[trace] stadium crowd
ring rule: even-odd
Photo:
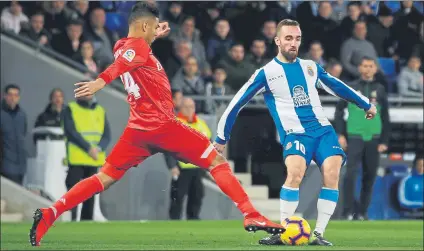
[[[424,52],[424,34],[423,3],[410,1],[395,2],[385,1],[360,1],[356,2],[338,1],[333,2],[317,1],[293,2],[289,1],[267,2],[151,2],[161,9],[161,19],[169,22],[172,30],[169,36],[154,43],[152,49],[165,68],[173,88],[182,90],[185,95],[219,95],[234,94],[248,79],[255,69],[262,66],[275,56],[277,49],[274,40],[277,23],[284,18],[296,19],[300,23],[303,30],[303,39],[300,56],[313,60],[323,66],[331,74],[349,83],[359,78],[358,65],[364,55],[374,58],[379,64],[379,71],[376,77],[386,88],[387,92],[410,97],[422,97],[423,87],[422,63]],[[114,44],[124,33],[128,25],[119,18],[125,17],[134,2],[88,1],[17,2],[13,1],[4,6],[1,16],[1,27],[27,37],[64,55],[82,64],[91,72],[100,72],[113,61],[112,51]],[[198,110],[205,113],[214,112],[210,106],[204,105]]]

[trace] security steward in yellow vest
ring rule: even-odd
[[[66,180],[66,185],[68,190],[81,180],[89,177],[97,173],[98,168],[104,164],[106,155],[105,150],[109,144],[111,139],[110,127],[106,117],[104,108],[97,103],[94,98],[82,98],[69,103],[63,112],[63,125],[66,139],[67,161],[69,168]],[[80,220],[93,220],[94,196],[92,198],[83,203]],[[72,220],[76,220],[76,208],[72,210]]]
[[[186,218],[189,220],[195,220],[199,219],[199,215],[204,194],[204,189],[202,181],[204,170],[190,163],[186,163],[179,161],[178,163],[178,167],[174,167],[171,171],[173,178],[173,185],[176,189],[171,191],[170,218],[176,220],[181,219],[181,215],[184,198],[187,196]],[[205,121],[198,117],[195,113],[195,102],[190,98],[185,97],[183,100],[180,111],[177,115],[177,119],[183,123],[211,138],[211,132]]]

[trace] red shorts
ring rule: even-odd
[[[159,128],[151,131],[143,131],[127,127],[118,141],[106,159],[106,164],[100,171],[117,180],[118,180],[132,167],[136,166],[153,154],[160,152],[165,152],[170,154],[179,160],[199,166],[207,169],[218,154],[208,138],[201,133],[176,120],[172,120]]]

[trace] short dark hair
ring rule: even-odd
[[[16,90],[20,91],[20,87],[14,84],[11,84],[7,85],[4,89],[4,93],[6,94],[8,93],[10,89],[18,89]]]
[[[128,19],[128,23],[130,24],[136,20],[142,17],[159,17],[159,12],[158,8],[151,4],[144,2],[137,2],[132,8]]]
[[[311,42],[309,46],[310,49],[313,45],[315,45],[316,44],[321,46],[322,48],[322,43],[320,41],[316,40],[315,40]]]
[[[61,93],[64,95],[64,91],[62,89],[58,88],[53,88],[50,93],[49,96],[49,100],[51,101],[53,97],[53,96],[56,92],[60,92]]]
[[[171,88],[172,98],[174,98],[176,93],[182,93],[181,89],[178,87],[173,87]]]
[[[330,69],[337,65],[341,65],[341,63],[336,59],[332,58],[327,62],[326,67],[328,69]]]
[[[373,58],[368,56],[363,56],[361,59],[360,65],[361,64],[365,61],[374,61],[372,62],[376,63],[376,59]]]
[[[300,25],[296,20],[288,19],[284,19],[278,23],[277,28],[277,33],[278,35],[280,31],[283,26],[296,26],[300,27]]]
[[[231,49],[232,49],[237,46],[240,46],[244,48],[244,45],[240,42],[236,42],[232,44],[230,48]]]
[[[74,25],[83,26],[84,25],[84,21],[80,19],[71,19],[73,20],[69,21],[67,27],[72,26],[70,25]]]

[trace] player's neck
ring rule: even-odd
[[[145,37],[145,34],[143,33],[130,30],[127,37],[130,38],[142,38],[147,41]]]
[[[294,60],[289,60],[280,53],[278,53],[277,58],[280,62],[285,63],[292,63],[296,61],[296,58],[292,59]]]

